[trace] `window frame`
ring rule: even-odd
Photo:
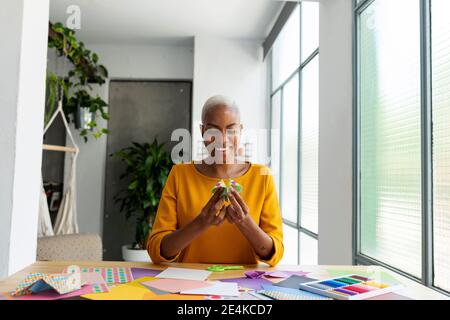
[[[422,217],[422,270],[420,278],[414,276],[397,268],[366,255],[361,252],[361,198],[360,135],[361,124],[360,113],[360,65],[359,30],[360,14],[378,0],[353,0],[353,59],[353,161],[353,231],[352,235],[353,249],[353,263],[364,265],[378,265],[398,273],[446,295],[450,295],[447,291],[434,285],[433,235],[433,181],[432,136],[432,80],[431,11],[431,0],[418,0],[420,4],[420,41],[421,123],[421,145]]]
[[[299,24],[299,33],[300,41],[299,56],[300,65],[284,80],[275,88],[273,88],[272,77],[273,67],[272,50],[270,53],[269,60],[269,72],[270,90],[269,101],[270,105],[269,120],[269,154],[272,154],[272,141],[271,137],[272,123],[273,105],[272,101],[274,96],[279,93],[280,123],[279,145],[280,156],[282,152],[283,128],[281,124],[283,117],[284,104],[283,106],[284,90],[285,86],[296,76],[298,76],[298,110],[299,108],[298,119],[297,138],[299,143],[297,156],[298,160],[297,185],[297,221],[296,223],[283,217],[282,220],[283,224],[296,230],[297,234],[298,251],[297,253],[297,264],[300,264],[300,255],[299,253],[301,249],[300,236],[301,233],[317,241],[319,237],[318,234],[306,228],[301,225],[301,164],[302,146],[301,142],[302,120],[302,89],[303,69],[312,61],[316,58],[319,59],[319,46],[302,62],[302,3],[300,2],[296,4],[299,6],[299,10],[298,14],[300,15]],[[283,170],[281,155],[280,157],[279,178],[280,183],[278,187],[279,189],[279,199],[282,199],[282,185],[281,185]],[[282,207],[281,200],[280,202],[280,207]]]

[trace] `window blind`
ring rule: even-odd
[[[421,277],[421,191],[421,118],[420,73],[420,4],[418,0],[376,0],[361,13],[359,24],[359,64],[360,141],[360,228],[361,232],[360,249],[362,253],[418,277]]]
[[[450,21],[449,17],[450,7],[450,0],[432,0],[431,4],[432,38],[432,99],[433,129],[433,220],[434,252],[434,285],[448,291],[450,290]]]

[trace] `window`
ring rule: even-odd
[[[281,178],[281,205],[284,218],[296,224],[297,224],[298,205],[297,201],[298,189],[298,183],[297,179],[298,175],[298,147],[299,143],[298,138],[298,115],[299,111],[298,92],[299,84],[298,73],[293,78],[289,80],[283,89],[283,105],[282,119],[281,152],[282,165]]]
[[[279,91],[271,97],[271,110],[272,108],[271,117],[271,137],[270,142],[272,151],[271,166],[276,186],[277,193],[280,194],[279,186],[280,184],[280,136],[281,112],[281,91]]]
[[[274,44],[272,51],[272,88],[275,89],[278,87],[296,71],[300,64],[300,46],[299,42],[300,38],[300,31],[299,26],[300,20],[299,11],[299,7],[298,7],[291,15],[285,26],[283,28]]]
[[[431,4],[432,42],[432,94],[433,128],[433,219],[434,253],[434,285],[450,292],[450,22],[449,18],[450,4],[449,0],[432,0]]]
[[[319,115],[319,83],[318,79],[319,73],[318,55],[309,64],[304,67],[302,75],[302,100],[301,104],[302,108],[301,137],[301,158],[300,162],[301,172],[301,188],[300,192],[301,208],[301,226],[317,234],[318,232],[318,141]]]
[[[319,20],[318,3],[303,2],[297,5],[276,40],[271,52],[272,87],[271,102],[271,165],[277,185],[283,219],[285,254],[281,263],[286,264],[297,264],[312,265],[317,264],[318,228],[318,88],[318,64],[319,60],[318,51],[318,24]]]
[[[356,232],[355,262],[365,264],[381,264],[437,289],[450,291],[450,71],[450,23],[448,17],[450,3],[446,0],[355,0],[356,29],[355,103],[356,109],[356,162],[355,171],[356,197]]]
[[[421,143],[420,127],[421,123],[420,76],[420,20],[418,0],[408,0],[394,1],[376,1],[367,9],[362,12],[360,19],[360,47],[361,61],[360,65],[361,165],[361,253],[383,261],[415,276],[421,276]],[[402,23],[398,23],[398,14],[402,14]]]

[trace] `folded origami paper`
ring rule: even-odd
[[[81,286],[81,289],[69,292],[65,294],[60,294],[54,290],[49,290],[43,291],[29,295],[17,296],[13,296],[9,295],[9,299],[14,300],[54,300],[65,299],[75,297],[86,294],[92,293],[109,292],[108,288],[104,285],[88,285]]]
[[[277,271],[269,272],[259,271],[253,270],[255,271],[248,271],[243,274],[245,274],[247,278],[254,279],[258,279],[263,277],[268,278],[268,277],[273,278],[288,278],[293,275],[301,276],[305,276],[309,272],[297,271]]]
[[[79,266],[73,265],[66,268],[63,273],[57,274],[35,273],[28,274],[17,287],[15,291],[11,293],[11,297],[19,297],[29,295],[35,293],[37,298],[48,299],[54,299],[58,298],[58,294],[61,296],[74,296],[86,293],[99,292],[108,292],[109,290],[102,276],[99,274],[86,273],[82,274]]]
[[[20,283],[16,289],[11,295],[14,296],[21,296],[39,292],[53,289],[60,294],[65,294],[77,290],[81,289],[81,280],[80,273],[56,274],[31,273]]]
[[[232,192],[233,188],[236,192],[241,193],[243,189],[241,185],[232,179],[229,179],[231,178],[225,180],[221,179],[213,188],[211,193],[215,193],[219,188],[223,188],[222,194],[221,195],[224,199],[225,201],[229,201],[229,194]]]

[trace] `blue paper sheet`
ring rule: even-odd
[[[320,299],[326,298],[324,296],[309,292],[302,290],[277,286],[273,285],[264,285],[262,286],[264,290],[273,291],[283,292],[283,293],[299,295],[303,297],[305,297],[305,299],[309,299],[313,298]]]

